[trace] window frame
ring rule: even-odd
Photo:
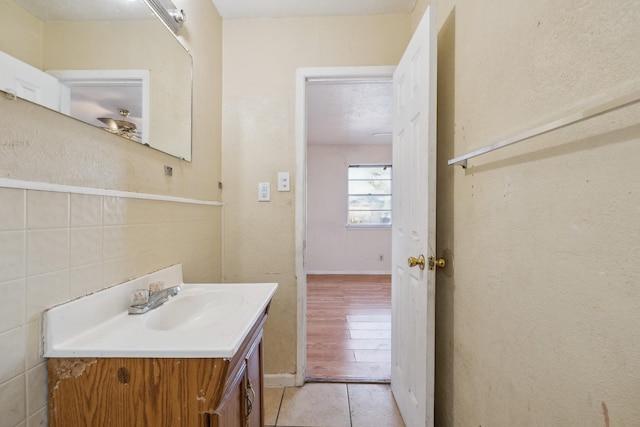
[[[355,196],[367,196],[372,194],[356,193],[350,193],[350,183],[353,181],[364,181],[361,179],[351,179],[349,171],[353,168],[390,168],[391,172],[388,179],[380,180],[389,182],[389,193],[374,194],[380,196],[388,196],[392,203],[393,193],[393,167],[391,163],[384,162],[386,163],[349,163],[347,166],[346,187],[346,229],[353,229],[376,228],[386,229],[392,227],[393,216],[388,223],[350,223],[350,213],[354,210],[350,209],[349,202],[350,197]],[[389,209],[373,210],[362,210],[360,211],[370,212],[387,211],[392,213],[391,206]]]

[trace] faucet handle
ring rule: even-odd
[[[163,281],[162,281],[156,281],[158,282],[153,282],[149,284],[149,293],[154,294],[152,293],[160,292],[162,289],[163,291],[164,283]]]
[[[147,303],[149,299],[150,291],[147,289],[140,289],[136,290],[132,293],[131,298],[132,305],[143,305]]]

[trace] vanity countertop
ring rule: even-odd
[[[183,284],[181,266],[177,265],[54,307],[44,313],[44,356],[49,358],[110,357],[199,358],[232,358],[254,324],[267,309],[278,285],[274,283],[202,284]],[[128,314],[132,293],[138,289],[147,289],[150,283],[163,282],[163,288],[179,285],[181,289],[179,293],[157,308],[142,314]]]

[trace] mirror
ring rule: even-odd
[[[40,104],[118,135],[191,162],[192,57],[143,0],[108,0],[97,2],[90,0],[2,0],[4,8],[0,18],[0,90]]]

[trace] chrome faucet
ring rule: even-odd
[[[147,302],[144,303],[131,305],[128,310],[129,314],[142,314],[147,312],[160,306],[166,302],[171,297],[176,296],[181,289],[181,286],[178,285],[157,291],[149,291],[148,298]]]

